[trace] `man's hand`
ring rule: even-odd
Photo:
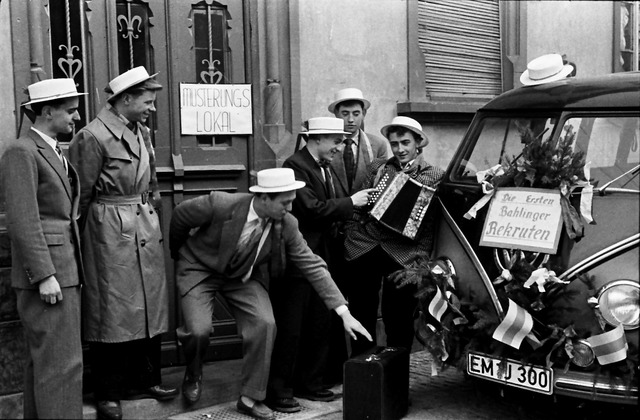
[[[369,340],[367,341],[372,341],[372,338],[368,331],[363,327],[359,321],[352,316],[348,310],[340,315],[342,319],[345,331],[355,340],[357,340],[356,332],[357,332]]]
[[[359,206],[357,207],[365,206],[368,202],[370,193],[376,190],[374,189],[376,188],[371,188],[369,189],[365,189],[357,192],[351,196],[352,201],[354,206]]]
[[[55,277],[52,275],[39,282],[39,291],[41,299],[46,303],[54,304],[58,301],[62,301],[63,297],[60,286]]]

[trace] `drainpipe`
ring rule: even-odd
[[[285,133],[285,127],[283,123],[283,98],[282,87],[280,83],[279,56],[279,45],[278,2],[269,2],[266,6],[266,50],[267,72],[267,83],[265,91],[265,114],[264,135],[271,148],[275,150],[279,149],[278,145],[283,138]]]
[[[28,24],[29,28],[30,67],[31,79],[31,83],[34,83],[44,79],[46,75],[43,67],[44,63],[44,57],[43,48],[44,42],[42,38],[42,23],[41,21],[42,5],[40,0],[29,0],[27,4],[29,20]]]

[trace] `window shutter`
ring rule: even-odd
[[[501,51],[499,5],[497,0],[459,0],[454,2],[438,0],[418,0],[419,44],[425,56],[425,67],[427,96],[455,96],[492,97],[502,93]]]

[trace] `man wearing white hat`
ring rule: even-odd
[[[368,330],[375,331],[381,282],[387,275],[407,267],[418,253],[430,253],[433,239],[432,223],[426,220],[427,226],[422,226],[415,238],[410,238],[389,228],[370,215],[371,205],[356,210],[354,220],[346,227],[345,251],[347,262],[348,293],[350,306],[352,311]],[[433,166],[426,161],[424,151],[429,141],[420,124],[413,118],[398,116],[381,129],[381,133],[388,139],[394,155],[391,159],[378,159],[371,164],[364,187],[374,187],[385,178],[391,180],[399,173],[403,173],[419,183],[435,189],[444,174],[443,170]],[[417,303],[413,295],[415,291],[408,286],[399,289],[388,281],[383,281],[382,314],[388,346],[411,349],[414,337],[413,322],[413,313]],[[365,352],[372,344],[361,342],[352,342],[352,356]],[[411,208],[415,203],[406,203]]]
[[[237,322],[243,341],[243,365],[241,389],[237,407],[239,411],[259,419],[272,419],[276,416],[264,403],[276,329],[269,293],[270,280],[281,277],[287,263],[300,269],[329,309],[334,310],[342,317],[345,329],[355,341],[357,332],[370,340],[370,335],[350,313],[346,305],[346,301],[331,278],[324,261],[312,252],[301,235],[295,217],[289,214],[297,191],[306,184],[295,179],[293,170],[286,168],[260,170],[257,175],[257,184],[249,188],[253,194],[216,192],[182,202],[173,211],[169,234],[171,254],[176,261],[176,282],[180,295],[184,325],[176,331],[183,347],[187,364],[182,392],[188,403],[197,403],[202,391],[202,366],[210,335],[214,295],[219,292],[226,299]]]
[[[273,353],[267,400],[267,405],[276,411],[293,412],[302,409],[293,396],[319,401],[330,401],[335,397],[325,384],[324,375],[329,354],[329,335],[332,319],[332,315],[301,271],[290,265],[283,281],[272,282],[270,292],[278,330]],[[336,257],[342,260],[343,244],[339,233],[341,223],[352,217],[354,206],[363,206],[368,202],[369,190],[360,191],[347,197],[341,188],[336,188],[335,183],[336,174],[330,164],[343,149],[343,120],[333,117],[319,117],[308,119],[308,131],[301,133],[307,137],[306,146],[284,161],[283,167],[293,169],[296,179],[305,183],[304,187],[298,190],[292,206],[292,213],[298,221],[300,232],[312,251],[326,262],[333,277],[333,261]],[[341,339],[344,343],[344,331]]]
[[[342,154],[336,156],[332,165],[337,174],[337,181],[338,187],[344,189],[346,195],[350,195],[362,189],[362,184],[366,176],[366,169],[370,162],[378,158],[386,158],[390,156],[388,145],[385,140],[372,134],[366,133],[362,130],[365,116],[370,106],[370,102],[364,98],[362,91],[356,88],[348,88],[337,91],[334,100],[328,107],[328,111],[344,121],[344,148]]]
[[[70,159],[79,172],[82,189],[80,201],[83,251],[86,271],[86,282],[83,291],[83,337],[89,344],[89,355],[98,413],[103,418],[122,418],[120,400],[126,398],[150,397],[160,400],[170,399],[178,395],[178,388],[162,386],[160,369],[161,334],[168,330],[168,289],[165,273],[162,237],[158,216],[153,205],[159,196],[155,174],[154,154],[149,130],[144,123],[155,110],[156,92],[162,88],[143,67],[136,67],[113,79],[105,90],[109,95],[108,102],[95,119],[78,132],[70,144]]]
[[[79,98],[74,79],[48,79],[28,86],[29,100],[24,105],[30,105],[35,120],[28,132],[17,140],[8,140],[6,149],[0,160],[0,201],[4,201],[11,244],[12,265],[11,284],[17,294],[17,309],[24,328],[28,351],[25,356],[24,418],[82,418],[82,378],[83,368],[81,338],[80,289],[83,276],[77,220],[80,185],[77,173],[64,156],[57,143],[56,135],[73,133],[75,122],[80,119],[78,112]]]

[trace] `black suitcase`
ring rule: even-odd
[[[375,347],[371,351],[346,361],[344,365],[343,404],[343,420],[394,420],[402,418],[407,412],[408,408],[409,378],[409,353],[405,348],[383,347]]]

